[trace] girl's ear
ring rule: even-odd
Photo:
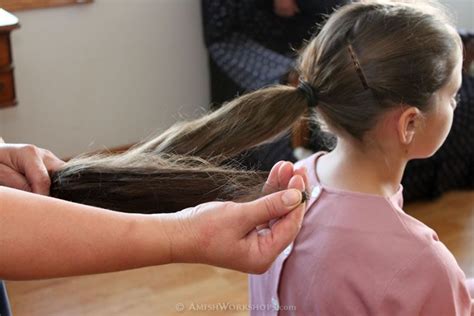
[[[398,133],[400,142],[404,145],[408,145],[412,143],[420,120],[422,116],[418,108],[414,107],[407,107],[401,114],[398,121]]]

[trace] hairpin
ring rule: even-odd
[[[355,67],[355,69],[361,81],[363,86],[365,90],[369,89],[369,84],[368,86],[367,80],[363,72],[362,68],[358,59],[351,44],[348,45],[348,50],[349,52]]]

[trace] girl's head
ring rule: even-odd
[[[315,90],[319,99],[316,110],[325,123],[339,136],[368,146],[374,143],[405,154],[407,159],[431,155],[440,145],[449,131],[455,102],[454,97],[460,84],[461,40],[443,15],[431,7],[401,3],[354,3],[341,8],[330,17],[317,36],[312,39],[303,50],[299,59],[299,71],[302,79]],[[53,176],[51,192],[53,196],[89,204],[130,212],[170,212],[211,200],[221,199],[234,200],[252,193],[258,193],[265,176],[259,173],[223,167],[227,160],[243,151],[272,140],[287,130],[308,112],[308,102],[301,90],[290,86],[275,85],[255,91],[232,100],[216,111],[190,122],[179,122],[157,137],[141,144],[126,153],[114,156],[88,156],[73,160]]]
[[[458,34],[441,12],[429,5],[386,2],[356,3],[343,7],[332,15],[316,37],[310,41],[300,56],[299,69],[303,79],[311,84],[318,94],[319,100],[317,108],[322,119],[337,136],[358,140],[359,144],[387,143],[393,147],[397,142],[409,159],[430,156],[436,151],[445,139],[450,128],[455,102],[454,98],[461,83],[462,42]]]

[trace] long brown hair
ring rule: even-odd
[[[230,159],[243,151],[271,141],[286,131],[308,112],[308,104],[304,94],[298,89],[290,86],[274,85],[243,95],[225,104],[219,109],[195,120],[177,123],[160,135],[142,143],[122,154],[81,156],[68,162],[62,169],[52,175],[51,196],[121,211],[150,213],[175,211],[207,201],[247,199],[258,195],[266,177],[266,173],[238,168]],[[301,76],[317,92],[318,102],[316,110],[310,113],[312,119],[318,115],[336,133],[344,133],[362,142],[366,132],[372,128],[380,114],[392,107],[407,103],[423,111],[429,111],[432,94],[447,82],[456,62],[454,53],[461,45],[459,37],[446,17],[432,7],[402,3],[384,3],[370,2],[352,4],[342,7],[329,18],[318,34],[310,40],[300,54],[297,67]]]

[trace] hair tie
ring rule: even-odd
[[[307,100],[308,104],[308,107],[313,108],[317,107],[318,99],[318,94],[317,92],[308,82],[304,81],[300,81],[299,85],[298,85],[297,89],[302,92]]]

